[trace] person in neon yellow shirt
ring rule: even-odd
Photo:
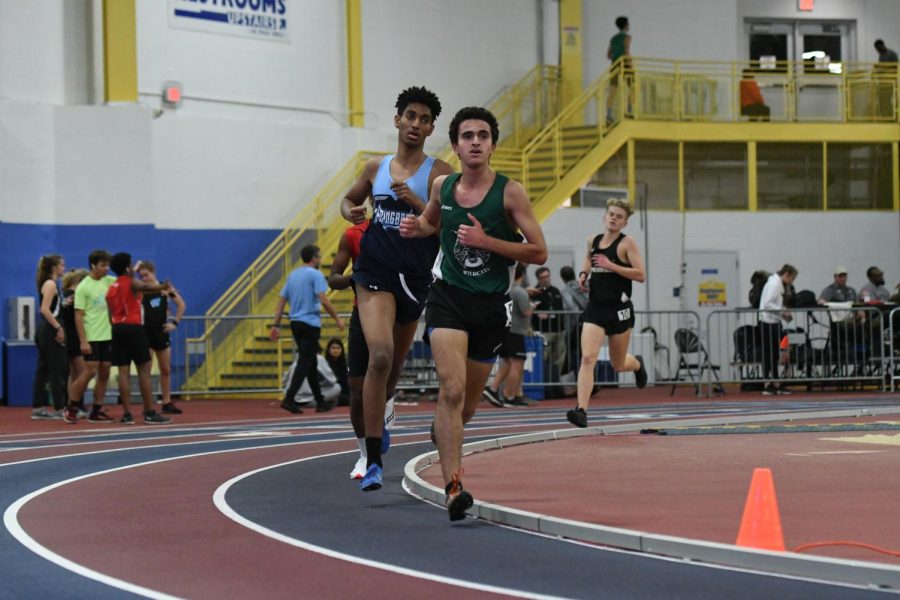
[[[85,363],[85,371],[69,384],[69,400],[63,419],[70,424],[77,423],[77,400],[82,398],[90,380],[97,376],[93,391],[93,405],[87,421],[94,423],[104,423],[113,422],[112,418],[102,410],[111,366],[111,328],[106,300],[106,292],[115,279],[108,275],[110,255],[106,250],[94,250],[89,256],[90,273],[76,288],[74,301],[76,329],[79,337],[79,344]]]

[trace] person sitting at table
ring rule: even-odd
[[[833,283],[824,288],[819,297],[819,303],[824,304],[830,302],[856,302],[857,298],[857,294],[855,289],[847,285],[848,278],[846,266],[839,266],[834,270]]]
[[[866,274],[868,281],[859,291],[859,297],[862,302],[888,302],[892,294],[885,286],[884,272],[876,266],[871,266],[867,269]]]
[[[767,122],[770,116],[770,108],[766,105],[758,84],[753,77],[749,70],[743,70],[742,79],[739,86],[740,90],[741,115],[748,116],[753,120],[757,120],[758,117]]]

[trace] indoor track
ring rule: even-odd
[[[250,401],[223,420],[215,403],[185,403],[186,417],[167,427],[42,423],[38,430],[12,434],[11,419],[27,421],[27,412],[3,408],[0,441],[0,498],[5,526],[0,534],[0,598],[120,598],[124,597],[335,598],[509,597],[624,598],[842,598],[884,597],[884,591],[697,564],[547,537],[470,518],[451,525],[444,509],[410,495],[401,484],[403,468],[410,459],[434,449],[427,437],[433,405],[399,407],[393,446],[385,458],[385,488],[364,495],[347,476],[357,454],[345,410],[318,416],[281,417],[268,402]],[[772,402],[752,400],[700,401],[604,405],[592,411],[592,424],[654,421],[717,415],[747,415],[822,409],[822,399]],[[556,401],[526,409],[481,409],[466,430],[466,442],[569,427],[561,417],[570,402]],[[827,400],[827,409],[855,409],[896,402],[894,398],[836,398]],[[534,486],[541,486],[541,471],[554,468],[542,463],[534,468]]]

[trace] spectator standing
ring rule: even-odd
[[[167,291],[144,293],[142,301],[144,316],[144,326],[149,346],[157,358],[162,407],[161,412],[168,414],[182,414],[182,410],[171,399],[171,343],[170,336],[180,324],[186,309],[185,301],[176,290],[171,289]],[[159,285],[156,275],[155,266],[151,261],[139,261],[137,271],[143,282],[151,286]],[[175,314],[170,316],[169,307],[170,300],[175,306]]]
[[[79,337],[75,322],[74,295],[77,287],[88,274],[86,269],[81,268],[70,271],[63,276],[62,283],[63,303],[60,312],[61,319],[64,327],[66,351],[68,362],[68,377],[67,390],[71,389],[72,383],[84,373],[86,368],[84,358],[81,352]],[[76,406],[77,410],[76,414],[79,419],[87,416],[84,406],[83,397],[72,399]]]
[[[325,401],[319,385],[317,362],[321,329],[321,310],[323,306],[335,321],[339,329],[343,330],[344,323],[326,296],[327,284],[325,277],[319,270],[321,256],[318,246],[308,245],[301,248],[301,259],[304,265],[294,270],[289,276],[279,296],[269,337],[274,341],[278,340],[280,333],[280,323],[285,306],[289,306],[289,316],[292,335],[296,345],[299,358],[280,407],[295,415],[303,412],[293,401],[304,380],[307,379],[316,401],[316,412],[325,412],[332,409],[333,405]]]
[[[564,311],[570,313],[565,316],[564,325],[566,340],[566,358],[563,370],[564,374],[572,373],[572,382],[576,380],[579,363],[578,350],[580,335],[580,316],[588,304],[588,293],[580,287],[576,279],[574,269],[570,266],[563,266],[560,271],[560,276],[564,284],[561,290]]]
[[[105,297],[112,326],[111,364],[118,368],[118,389],[124,412],[120,422],[124,424],[134,424],[130,410],[130,368],[132,361],[137,369],[139,389],[143,405],[143,422],[147,424],[166,424],[171,422],[171,418],[160,414],[156,411],[152,390],[151,373],[152,362],[150,348],[144,328],[141,293],[169,292],[172,286],[167,282],[163,284],[152,284],[135,278],[131,255],[121,251],[111,258],[110,267],[117,277],[108,290]]]
[[[607,52],[607,57],[611,62],[610,81],[607,99],[607,125],[614,123],[614,110],[615,104],[618,99],[618,85],[620,75],[625,75],[631,67],[629,59],[630,53],[631,36],[629,32],[629,22],[627,17],[621,15],[616,19],[615,24],[619,31],[610,40]],[[621,57],[623,62],[616,63]]]
[[[76,286],[74,300],[75,322],[85,366],[84,372],[69,384],[68,403],[63,419],[68,423],[76,424],[78,416],[77,403],[83,396],[91,379],[96,378],[93,390],[93,405],[87,421],[94,423],[110,423],[114,420],[102,410],[108,382],[111,363],[111,348],[112,330],[106,300],[106,293],[116,278],[108,275],[111,255],[106,250],[94,250],[89,256],[89,274]]]
[[[535,331],[540,333],[544,341],[544,351],[543,364],[545,381],[551,385],[545,386],[545,398],[558,398],[562,396],[562,390],[554,384],[559,384],[566,358],[566,345],[563,314],[563,299],[560,290],[551,284],[551,273],[547,267],[541,267],[536,270],[537,284],[535,288],[530,288],[528,292],[533,302],[534,312],[532,319],[532,326]]]
[[[750,116],[752,121],[758,117],[767,122],[770,116],[770,108],[766,105],[758,84],[749,70],[744,70],[742,76],[739,87],[740,93],[741,115]]]
[[[793,283],[797,275],[797,269],[789,264],[785,264],[780,270],[769,277],[763,289],[760,302],[759,325],[759,335],[762,345],[763,379],[768,382],[763,392],[764,395],[787,395],[791,393],[781,385],[775,385],[778,378],[778,366],[780,355],[780,345],[783,335],[782,320],[791,321],[791,315],[784,311],[784,298],[785,286]]]
[[[518,263],[515,270],[514,281],[509,293],[511,302],[510,325],[500,350],[501,362],[491,386],[485,389],[485,395],[490,403],[496,406],[523,406],[531,404],[520,393],[524,370],[524,363],[527,356],[525,338],[530,332],[530,318],[532,314],[532,307],[527,293],[521,284],[526,271],[526,265]]]
[[[65,261],[61,255],[51,254],[40,257],[36,273],[36,281],[39,297],[41,318],[38,324],[35,335],[35,343],[38,353],[38,360],[33,383],[32,420],[62,419],[61,410],[66,406],[67,398],[66,388],[67,370],[65,339],[65,331],[61,321],[61,313],[63,298],[58,285],[59,279],[65,271]],[[48,406],[47,400],[48,385],[52,400]]]

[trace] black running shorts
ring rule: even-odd
[[[363,287],[373,292],[389,292],[395,297],[396,305],[396,323],[402,325],[418,321],[425,307],[425,303],[432,280],[430,274],[426,277],[413,277],[387,269],[372,261],[367,261],[365,267],[354,265],[353,277],[354,285],[358,287]]]
[[[490,360],[496,358],[506,336],[509,325],[509,316],[508,309],[509,297],[505,294],[472,294],[438,280],[431,287],[426,305],[426,331],[438,328],[444,328],[461,330],[468,332],[468,358],[476,360]]]
[[[142,325],[124,324],[113,324],[112,329],[112,343],[111,362],[113,366],[126,366],[133,362],[137,365],[141,365],[151,360],[148,342]]]
[[[634,311],[632,301],[623,303],[619,303],[607,305],[599,305],[589,302],[583,313],[582,318],[585,323],[590,323],[598,326],[604,329],[607,335],[612,335],[621,334],[634,327],[635,321]]]
[[[510,332],[508,332],[504,340],[501,348],[499,354],[502,358],[510,358],[521,359],[523,360],[527,358],[527,354],[525,342],[525,338],[523,335]]]
[[[91,347],[91,353],[83,356],[84,362],[110,362],[112,356],[111,352],[112,346],[111,341],[89,342]]]
[[[144,329],[147,339],[150,348],[155,351],[162,351],[171,346],[170,334],[164,331],[161,326],[155,327],[149,327],[145,326]]]

